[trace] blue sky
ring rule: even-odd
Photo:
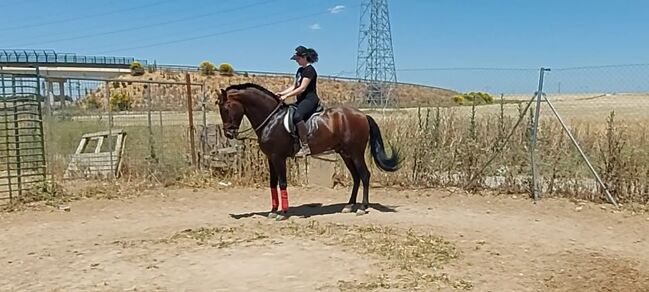
[[[106,0],[86,1],[0,0],[0,48],[43,48],[78,54],[132,56],[162,63],[195,65],[203,60],[232,63],[237,69],[284,72],[293,72],[297,66],[289,58],[295,46],[301,44],[316,48],[321,56],[317,67],[320,74],[351,74],[355,70],[361,0],[316,0],[310,1],[264,0],[213,1],[145,0],[140,1]],[[395,60],[399,81],[482,89],[490,85],[470,85],[471,81],[491,74],[518,84],[517,78],[539,75],[536,71],[462,70],[411,70],[431,68],[512,68],[565,67],[616,64],[649,63],[649,16],[649,1],[548,0],[542,1],[394,0],[389,2]]]

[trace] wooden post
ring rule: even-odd
[[[187,98],[187,104],[189,123],[190,150],[191,152],[192,165],[196,167],[196,162],[195,141],[194,134],[195,128],[194,130],[193,111],[193,105],[191,91],[191,79],[189,73],[186,73]]]
[[[108,109],[108,135],[109,151],[110,173],[111,171],[110,180],[115,179],[116,175],[115,174],[115,170],[113,164],[114,159],[113,154],[114,149],[112,137],[113,117],[111,100],[110,91],[110,87],[111,83],[109,81],[105,81],[106,93]]]
[[[152,122],[151,99],[151,90],[152,84],[145,84],[146,93],[147,113],[147,122],[149,135],[148,139],[150,155],[150,158],[157,163],[157,157],[155,153],[154,141],[153,137]]]

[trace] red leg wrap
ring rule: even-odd
[[[282,211],[287,211],[288,209],[288,194],[286,189],[281,189],[281,195]]]
[[[279,205],[278,192],[277,188],[271,188],[271,193],[272,205],[272,209],[276,210],[277,209]]]

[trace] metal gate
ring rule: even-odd
[[[7,74],[0,72],[0,204],[17,199],[25,193],[36,182],[42,182],[45,178],[45,155],[41,103],[44,99],[40,93],[40,79],[38,75],[25,75]]]

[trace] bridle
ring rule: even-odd
[[[235,139],[240,140],[252,139],[247,137],[239,138],[239,135],[245,133],[255,130],[253,131],[256,133],[263,128],[279,109],[285,104],[283,100],[280,100],[278,104],[274,109],[264,120],[261,124],[254,128],[252,128],[252,127],[242,131],[238,131],[239,125],[238,125],[233,129],[237,131],[236,132]]]
[[[242,138],[239,138],[238,135],[241,134],[249,132],[253,130],[256,133],[265,126],[273,115],[285,104],[282,100],[275,108],[266,118],[260,125],[253,129],[252,127],[242,131],[238,132],[238,127],[236,128],[237,132],[237,137],[234,137],[238,140],[243,140],[247,139],[246,137]]]

